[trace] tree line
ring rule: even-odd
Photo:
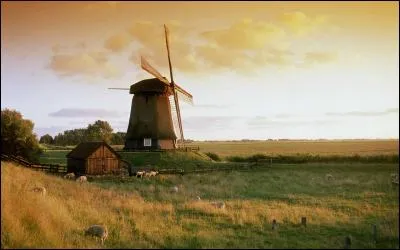
[[[122,132],[117,132],[113,133],[113,129],[107,121],[96,120],[93,124],[89,124],[86,128],[82,128],[70,130],[67,130],[62,133],[60,133],[53,138],[52,136],[48,134],[41,136],[39,142],[43,144],[54,145],[59,146],[76,145],[82,142],[97,141],[104,141],[109,144],[114,145],[123,145],[125,140],[126,133]]]
[[[25,119],[21,113],[13,109],[6,108],[1,110],[1,148],[3,154],[16,155],[32,161],[37,161],[39,156],[42,152],[42,148],[40,147],[39,143],[59,146],[76,145],[82,142],[93,141],[99,141],[103,140],[109,144],[116,145],[123,145],[126,133],[120,132],[113,133],[113,129],[107,121],[98,120],[84,128],[69,130],[60,133],[53,138],[50,134],[42,135],[38,141],[37,135],[33,132],[34,124],[31,120]]]

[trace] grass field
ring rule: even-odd
[[[89,183],[82,184],[1,162],[1,169],[1,231],[1,248],[208,248],[342,248],[345,236],[352,237],[352,248],[399,248],[399,186],[391,186],[390,174],[399,172],[398,164],[326,164],[276,165],[266,170],[254,172],[238,172],[177,176],[161,175],[151,179],[122,178],[91,178]],[[103,223],[109,227],[109,238],[102,247],[97,240],[83,236],[83,230],[90,225]],[[44,185],[48,191],[46,198],[28,191],[36,185]],[[219,200],[226,202],[226,209],[213,208],[209,202]],[[372,237],[372,224],[378,225],[378,242],[374,243]],[[307,228],[298,226],[303,215],[307,218]],[[277,220],[279,227],[274,232],[270,226],[273,219]],[[179,193],[171,193],[170,188],[175,185],[179,187]],[[333,180],[326,179],[326,174],[332,174]],[[197,195],[201,197],[201,201],[194,200]]]
[[[201,152],[213,152],[223,157],[235,155],[242,156],[246,156],[260,153],[270,155],[286,155],[301,154],[324,155],[351,155],[355,154],[364,155],[376,155],[399,154],[399,140],[330,140],[328,141],[277,141],[243,142],[195,142],[194,144],[199,145]]]
[[[257,154],[265,154],[273,157],[281,155],[293,158],[296,154],[309,154],[313,156],[319,156],[323,157],[334,156],[347,157],[357,154],[363,157],[371,156],[373,157],[380,156],[388,158],[396,155],[398,160],[399,145],[398,140],[346,140],[342,141],[275,141],[253,142],[195,142],[194,144],[200,146],[200,153],[203,154],[209,152],[215,153],[223,159],[229,159],[233,156],[246,157]],[[166,166],[170,166],[181,165],[182,161],[171,161],[169,154],[163,154],[163,160],[158,155],[159,161],[154,161],[154,157],[143,154],[137,153],[135,158],[129,153],[121,153],[124,159],[128,160],[137,165],[144,163],[155,164],[160,164]],[[65,155],[71,150],[49,150],[44,152],[40,159],[40,163],[66,164],[66,160]],[[190,165],[193,162],[192,159],[186,159],[182,162]],[[122,146],[119,145],[112,146],[120,150]],[[386,162],[394,162],[386,159]],[[304,158],[302,155],[298,158]]]

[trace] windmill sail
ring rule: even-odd
[[[176,84],[175,85],[175,89],[179,98],[179,100],[181,100],[192,105],[193,105],[193,96]]]
[[[177,139],[182,141],[182,136],[179,124],[177,109],[176,108],[174,98],[173,96],[170,96],[169,99],[171,110],[171,114],[173,126],[175,134],[177,137]]]
[[[143,56],[141,56],[141,65],[142,69],[143,69],[155,77],[169,86],[170,84],[155,68],[151,66]]]
[[[178,121],[180,134],[181,143],[184,144],[184,139],[182,125],[181,119],[180,110],[177,92],[175,86],[173,78],[172,66],[171,62],[169,44],[169,33],[168,29],[166,25],[164,25],[165,32],[165,36],[167,51],[169,67],[170,73],[171,85],[173,92],[174,102],[175,104]]]

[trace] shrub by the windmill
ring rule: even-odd
[[[170,82],[155,69],[141,56],[141,67],[156,78],[147,79],[140,81],[130,86],[129,93],[133,95],[129,123],[125,140],[125,145],[124,150],[161,149],[173,149],[178,147],[178,144],[184,145],[184,138],[179,103],[179,99],[193,105],[193,96],[183,89],[174,82],[169,47],[168,30],[165,24],[164,27],[171,82]],[[123,88],[109,88],[112,89],[125,89]]]

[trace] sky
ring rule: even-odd
[[[139,59],[141,54],[160,72],[169,79],[168,62],[165,45],[163,23],[169,27],[171,56],[175,82],[193,95],[194,106],[184,103],[180,105],[185,139],[199,140],[274,139],[352,139],[399,138],[399,5],[398,1],[360,2],[304,2],[276,1],[254,2],[247,1],[223,2],[99,2],[1,1],[1,108],[15,109],[34,122],[34,131],[39,137],[47,133],[54,136],[68,129],[83,128],[99,119],[108,121],[115,131],[127,132],[132,97],[127,90],[108,90],[109,87],[124,88],[152,76],[140,68]]]

